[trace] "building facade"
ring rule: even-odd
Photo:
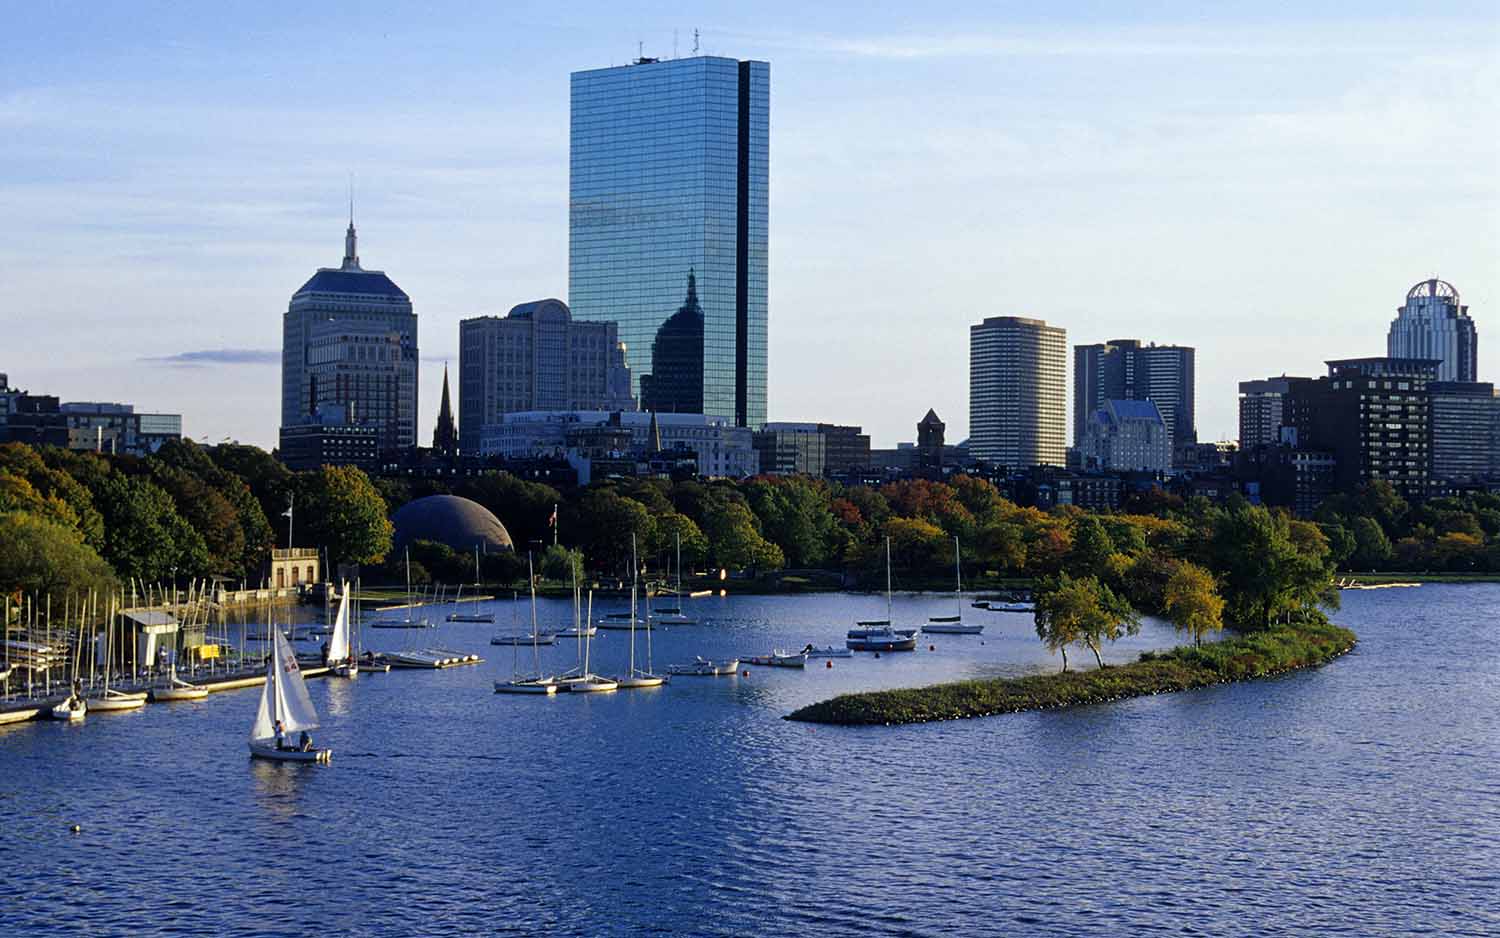
[[[351,220],[345,239],[345,255],[339,268],[321,268],[293,295],[283,322],[282,397],[282,428],[319,424],[319,412],[330,406],[339,407],[353,425],[374,427],[381,452],[393,452],[414,448],[417,443],[418,367],[417,318],[409,297],[382,272],[362,269],[357,255],[355,229]]]
[[[1459,293],[1452,284],[1434,278],[1416,284],[1408,292],[1405,304],[1399,308],[1388,333],[1387,352],[1391,358],[1438,359],[1437,380],[1448,382],[1477,382],[1477,331],[1466,306],[1461,304]]]
[[[481,436],[481,455],[515,459],[562,457],[574,462],[579,453],[569,451],[570,435],[576,446],[605,447],[618,452],[618,443],[600,442],[600,435],[578,435],[588,428],[617,428],[630,434],[629,456],[642,464],[653,453],[679,451],[691,453],[697,464],[697,475],[713,478],[743,478],[758,473],[758,462],[750,430],[733,426],[725,419],[700,415],[674,414],[649,414],[644,412],[560,411],[503,414],[498,422],[484,427]],[[588,465],[579,467],[579,484],[589,484]],[[652,433],[653,419],[658,432]]]
[[[1006,316],[988,318],[970,328],[970,452],[974,460],[1016,469],[1040,465],[1062,466],[1066,465],[1066,330],[1036,319]]]
[[[181,440],[182,422],[180,414],[154,414],[136,413],[133,404],[90,402],[66,402],[59,407],[68,427],[68,448],[144,456],[156,452],[167,440]]]
[[[821,476],[827,473],[828,439],[815,423],[772,422],[764,424],[761,430],[754,432],[753,441],[761,474],[787,475],[794,474]]]
[[[1462,484],[1480,483],[1500,478],[1500,402],[1491,383],[1457,382],[1431,382],[1428,387],[1431,403],[1432,448],[1432,473],[1435,481]]]
[[[1087,422],[1105,400],[1151,400],[1156,403],[1167,426],[1173,446],[1181,446],[1196,442],[1195,415],[1195,348],[1185,346],[1148,344],[1134,339],[1117,339],[1104,343],[1074,346],[1074,443],[1081,439]]]
[[[1261,445],[1274,445],[1280,442],[1286,400],[1294,383],[1313,380],[1309,378],[1284,376],[1240,382],[1238,406],[1239,444],[1241,450],[1248,450]]]
[[[460,321],[459,438],[463,453],[478,453],[483,426],[498,422],[503,414],[536,411],[635,410],[625,352],[615,322],[576,320],[566,304],[553,298],[515,305],[505,317],[485,316]]]
[[[575,72],[571,77],[569,299],[575,318],[618,322],[641,407],[667,412],[701,413],[756,429],[766,420],[769,131],[769,64],[699,55],[664,61],[642,58],[631,65]]]
[[[1085,468],[1113,472],[1166,472],[1172,468],[1173,445],[1162,414],[1156,402],[1149,400],[1106,400],[1088,417],[1083,435],[1077,446]]]
[[[69,429],[57,397],[48,395],[34,395],[8,384],[8,375],[0,373],[0,442],[16,442],[34,445],[53,445],[63,447],[69,445]]]
[[[1287,404],[1285,420],[1290,432],[1283,436],[1297,451],[1330,454],[1336,465],[1333,478],[1335,488],[1346,492],[1372,480],[1386,480],[1406,498],[1421,499],[1429,494],[1432,479],[1431,404],[1428,386],[1435,378],[1439,363],[1432,359],[1368,358],[1328,361],[1329,376],[1293,385]]]

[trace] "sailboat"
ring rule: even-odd
[[[559,680],[565,690],[572,693],[586,693],[607,692],[617,690],[619,686],[617,681],[595,674],[590,669],[590,655],[593,630],[580,628],[580,593],[575,570],[574,581],[574,631],[580,639],[581,657],[581,667],[573,674]],[[592,609],[592,589],[588,599],[588,613],[581,621],[587,621]]]
[[[907,651],[915,649],[917,629],[893,629],[891,623],[892,596],[891,575],[891,538],[886,536],[887,616],[884,620],[857,621],[856,628],[848,631],[846,644],[849,649],[856,651]]]
[[[354,678],[358,676],[359,666],[352,652],[349,600],[349,583],[344,580],[338,610],[328,642],[326,663],[335,675],[347,678]]]
[[[277,761],[329,763],[333,750],[312,748],[307,732],[318,727],[318,716],[307,692],[295,655],[280,629],[272,629],[272,647],[267,666],[267,677],[248,743],[251,757]],[[287,739],[291,733],[302,733],[304,741],[302,745],[291,745]]]
[[[961,569],[959,539],[954,537],[955,550],[956,596],[959,615],[930,617],[928,622],[922,629],[925,633],[944,634],[980,634],[983,630],[983,624],[967,624],[963,622],[963,600],[961,580]]]
[[[169,702],[189,700],[201,700],[208,696],[208,688],[179,679],[175,667],[176,656],[174,648],[169,660],[169,673],[166,685],[151,688],[149,692],[150,700],[154,702]],[[272,625],[270,629],[275,635],[284,639],[281,631]]]
[[[626,674],[616,679],[617,685],[621,688],[640,688],[660,686],[666,682],[666,676],[654,674],[651,669],[651,628],[649,615],[646,620],[647,650],[647,666],[645,670],[637,669],[635,663],[635,628],[637,605],[638,571],[639,567],[636,551],[636,536],[632,532],[632,582],[630,616],[630,650],[629,669]]]
[[[679,605],[674,607],[664,607],[657,610],[656,617],[657,623],[665,625],[683,625],[696,624],[697,620],[690,616],[683,614]],[[674,591],[675,597],[680,604],[682,594],[681,577],[681,543],[680,532],[676,532],[676,575]]]
[[[414,619],[412,614],[413,608],[411,601],[412,593],[411,573],[409,547],[405,552],[405,560],[407,584],[406,595],[407,599],[404,618],[383,620],[378,619],[369,623],[371,628],[392,629],[412,629],[434,627],[428,618]]]
[[[106,628],[106,649],[102,688],[98,695],[88,698],[87,706],[90,711],[113,712],[134,710],[145,707],[147,692],[125,692],[110,688],[109,681],[114,659],[112,645],[115,614],[115,600],[111,598],[110,610]]]
[[[531,635],[534,659],[534,669],[531,675],[522,677],[518,672],[516,655],[513,651],[513,673],[512,680],[505,682],[494,682],[494,693],[546,695],[550,696],[558,692],[559,686],[554,677],[541,674],[537,628],[535,574],[528,554],[528,564],[531,606]]]

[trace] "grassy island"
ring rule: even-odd
[[[1085,671],[1071,671],[1016,678],[962,681],[919,688],[848,694],[804,707],[785,717],[790,720],[837,725],[892,725],[964,718],[1098,703],[1270,676],[1297,669],[1319,666],[1352,649],[1357,636],[1317,614],[1306,621],[1248,633],[1198,647],[1186,646],[1159,653],[1146,652],[1134,663]]]

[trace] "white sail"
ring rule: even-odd
[[[348,600],[349,587],[346,581],[342,589],[340,601],[328,644],[327,660],[331,664],[345,662],[350,656],[350,630]]]
[[[270,631],[273,638],[272,651],[267,671],[267,679],[251,736],[252,740],[266,740],[275,737],[275,723],[279,718],[283,735],[316,728],[318,724],[317,715],[309,697],[295,656],[280,628],[272,624]]]

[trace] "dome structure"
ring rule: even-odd
[[[415,541],[424,540],[445,544],[456,551],[471,552],[477,547],[484,552],[513,549],[513,542],[507,530],[492,512],[470,499],[448,495],[435,495],[414,500],[402,506],[392,516],[395,549],[399,550]]]

